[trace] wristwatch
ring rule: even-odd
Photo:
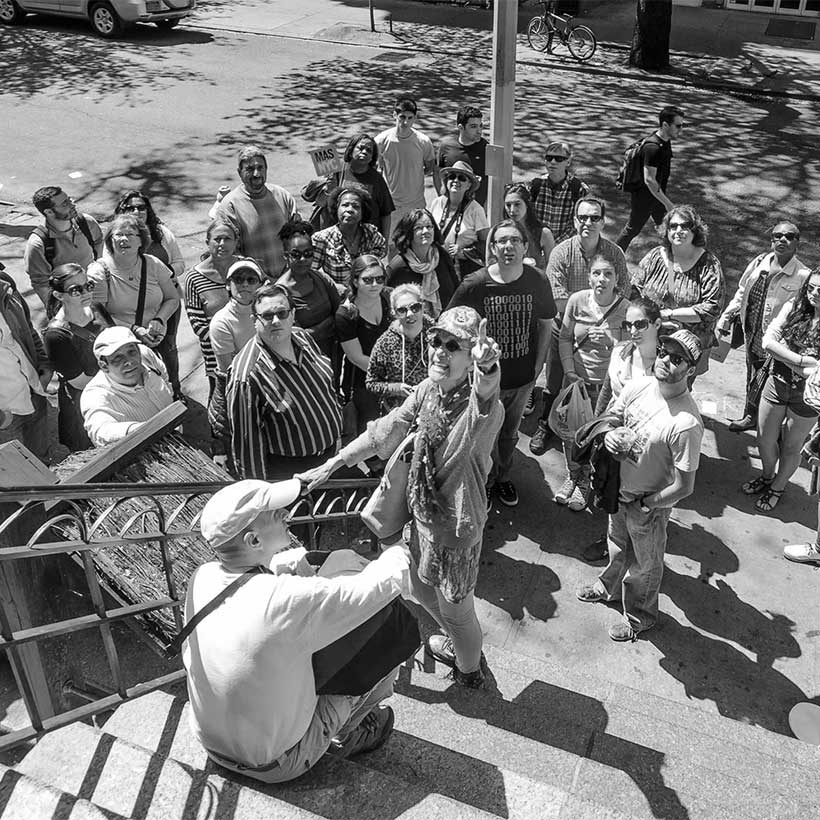
[[[651,512],[651,508],[650,508],[645,505],[645,498],[651,493],[647,493],[640,497],[639,501],[640,507],[640,511],[645,514]]]

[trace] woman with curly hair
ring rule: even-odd
[[[515,221],[526,235],[529,258],[524,261],[542,271],[546,271],[546,265],[555,242],[552,233],[541,224],[536,215],[529,191],[526,185],[521,183],[513,183],[505,186],[504,208],[506,217]]]
[[[631,297],[642,296],[651,299],[661,306],[661,321],[688,329],[698,337],[704,351],[697,368],[696,375],[706,372],[708,365],[707,350],[716,344],[714,330],[725,301],[725,284],[720,261],[706,248],[709,228],[691,205],[675,206],[667,213],[657,231],[662,243],[645,255],[632,279],[633,287]]]
[[[324,272],[343,288],[349,286],[352,261],[358,257],[371,254],[381,258],[385,256],[387,251],[385,239],[375,226],[367,222],[371,215],[372,202],[369,192],[357,183],[345,182],[332,192],[329,199],[329,207],[337,222],[332,226],[319,231],[313,235],[313,269]]]
[[[803,395],[805,380],[820,362],[820,267],[814,269],[802,285],[796,297],[785,304],[763,336],[763,348],[772,358],[771,371],[763,388],[758,417],[758,444],[762,467],[761,474],[741,486],[746,495],[759,495],[754,507],[760,512],[769,513],[777,506],[791,477],[799,465],[802,446],[817,418],[817,412],[805,403]]]
[[[421,288],[425,311],[435,319],[450,301],[459,283],[452,258],[444,247],[442,234],[431,213],[425,209],[413,209],[400,220],[394,231],[393,240],[398,253],[390,262],[387,269],[387,283],[391,288],[403,284],[415,284]]]

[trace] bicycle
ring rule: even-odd
[[[566,46],[573,57],[580,62],[586,62],[593,56],[597,48],[597,40],[591,29],[583,25],[572,25],[573,17],[568,15],[564,16],[551,10],[552,4],[551,0],[540,0],[544,11],[530,20],[527,30],[527,36],[530,46],[537,51],[552,53],[554,38],[556,34],[561,42]]]

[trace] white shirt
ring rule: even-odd
[[[18,415],[29,415],[35,411],[31,398],[31,391],[45,396],[36,371],[20,345],[14,337],[5,317],[0,311],[0,409]]]
[[[183,661],[187,671],[192,729],[206,749],[245,765],[260,766],[273,762],[303,737],[313,718],[317,703],[311,655],[347,634],[408,589],[409,565],[405,550],[393,546],[355,575],[340,577],[300,577],[294,574],[260,574],[250,579],[198,625],[183,646]],[[196,570],[189,584],[185,607],[186,623],[239,575],[212,561]]]
[[[102,369],[91,379],[83,390],[80,403],[85,428],[93,444],[99,447],[118,441],[173,403],[173,394],[167,381],[165,366],[154,352],[145,346],[139,345],[145,371],[143,384],[132,387],[113,383]]]

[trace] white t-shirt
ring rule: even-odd
[[[332,643],[371,617],[399,594],[408,593],[409,565],[405,550],[393,546],[355,575],[330,578],[298,576],[298,562],[282,563],[282,554],[270,566],[276,574],[259,574],[248,581],[200,623],[183,646],[183,662],[187,671],[192,729],[205,748],[244,765],[259,766],[273,762],[302,738],[311,723],[317,703],[312,664],[312,653]],[[185,607],[186,622],[240,575],[225,569],[217,561],[200,566],[190,580]]]
[[[489,224],[484,210],[479,203],[474,200],[469,201],[464,210],[461,221],[452,221],[453,212],[451,210],[443,227],[441,224],[442,216],[446,208],[448,197],[440,196],[435,199],[430,208],[431,213],[436,222],[442,229],[452,222],[448,231],[443,238],[445,246],[454,243],[461,249],[471,246],[477,240],[477,231],[489,228]],[[458,224],[458,233],[455,232]]]
[[[703,428],[703,423],[696,403],[689,390],[669,400],[661,395],[657,379],[652,376],[634,378],[626,384],[608,412],[621,417],[624,425],[637,433],[637,439],[631,451],[621,464],[621,497],[627,502],[647,493],[658,492],[673,483],[676,469],[686,473],[698,470]]]
[[[424,208],[426,204],[424,189],[425,166],[430,167],[435,161],[435,153],[431,140],[424,134],[414,129],[409,136],[402,138],[398,137],[395,126],[378,134],[375,139],[379,153],[379,167],[387,183],[397,210],[407,211],[413,208]]]

